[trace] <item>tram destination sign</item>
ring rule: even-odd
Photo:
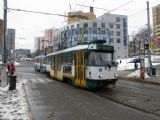
[[[110,52],[114,52],[114,47],[113,46],[103,45],[97,45],[97,50],[104,50]]]

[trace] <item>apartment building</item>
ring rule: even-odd
[[[153,33],[156,38],[156,48],[160,48],[160,4],[152,8],[153,18]]]
[[[119,15],[106,13],[106,14],[103,15],[97,18],[97,20],[100,20],[104,22],[109,31],[109,43],[114,46],[115,52],[115,58],[118,59],[127,58],[128,56],[128,25],[127,16],[123,15]]]
[[[80,43],[81,42],[91,42],[96,40],[97,41],[105,41],[105,44],[113,45],[115,50],[115,59],[127,58],[128,56],[128,33],[127,16],[123,15],[107,14],[107,13],[97,18],[95,16],[93,12],[93,9],[90,9],[90,14],[88,13],[86,14],[82,12],[77,12],[73,13],[72,11],[72,15],[71,18],[67,18],[69,19],[69,20],[68,24],[60,29],[56,32],[56,36],[54,40],[54,51],[59,51],[57,50],[68,48],[76,45]],[[71,14],[69,12],[69,17],[70,17]],[[82,35],[83,32],[83,36]]]

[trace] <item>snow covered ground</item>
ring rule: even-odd
[[[30,120],[29,115],[28,109],[27,102],[25,98],[25,94],[24,89],[22,85],[22,82],[20,81],[19,80],[16,86],[16,90],[10,91],[9,90],[8,92],[9,86],[8,84],[5,88],[1,87],[0,88],[0,120]]]

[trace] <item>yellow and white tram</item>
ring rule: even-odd
[[[113,59],[114,53],[114,47],[112,46],[100,44],[96,44],[92,43],[93,44],[89,44],[79,45],[49,54],[45,57],[47,58],[46,70],[50,76],[57,79],[61,81],[64,81],[79,87],[88,88],[93,88],[102,87],[110,85],[115,85],[116,81],[118,80],[117,71],[117,66]]]
[[[35,59],[35,66],[34,64],[35,71],[38,71],[42,73],[46,73],[46,69],[45,60],[45,55],[39,55],[41,56],[36,56]]]

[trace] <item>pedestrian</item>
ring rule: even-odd
[[[9,76],[10,72],[10,67],[11,65],[9,60],[7,63],[7,67],[6,71],[7,75],[7,86],[10,82]]]
[[[10,68],[10,74],[12,75],[16,73],[16,71],[15,67],[13,63],[11,63]]]
[[[7,70],[9,73],[10,69],[10,65],[11,67],[9,60],[7,63]]]
[[[135,70],[137,70],[138,66],[138,65],[135,61],[134,68],[135,66]]]

